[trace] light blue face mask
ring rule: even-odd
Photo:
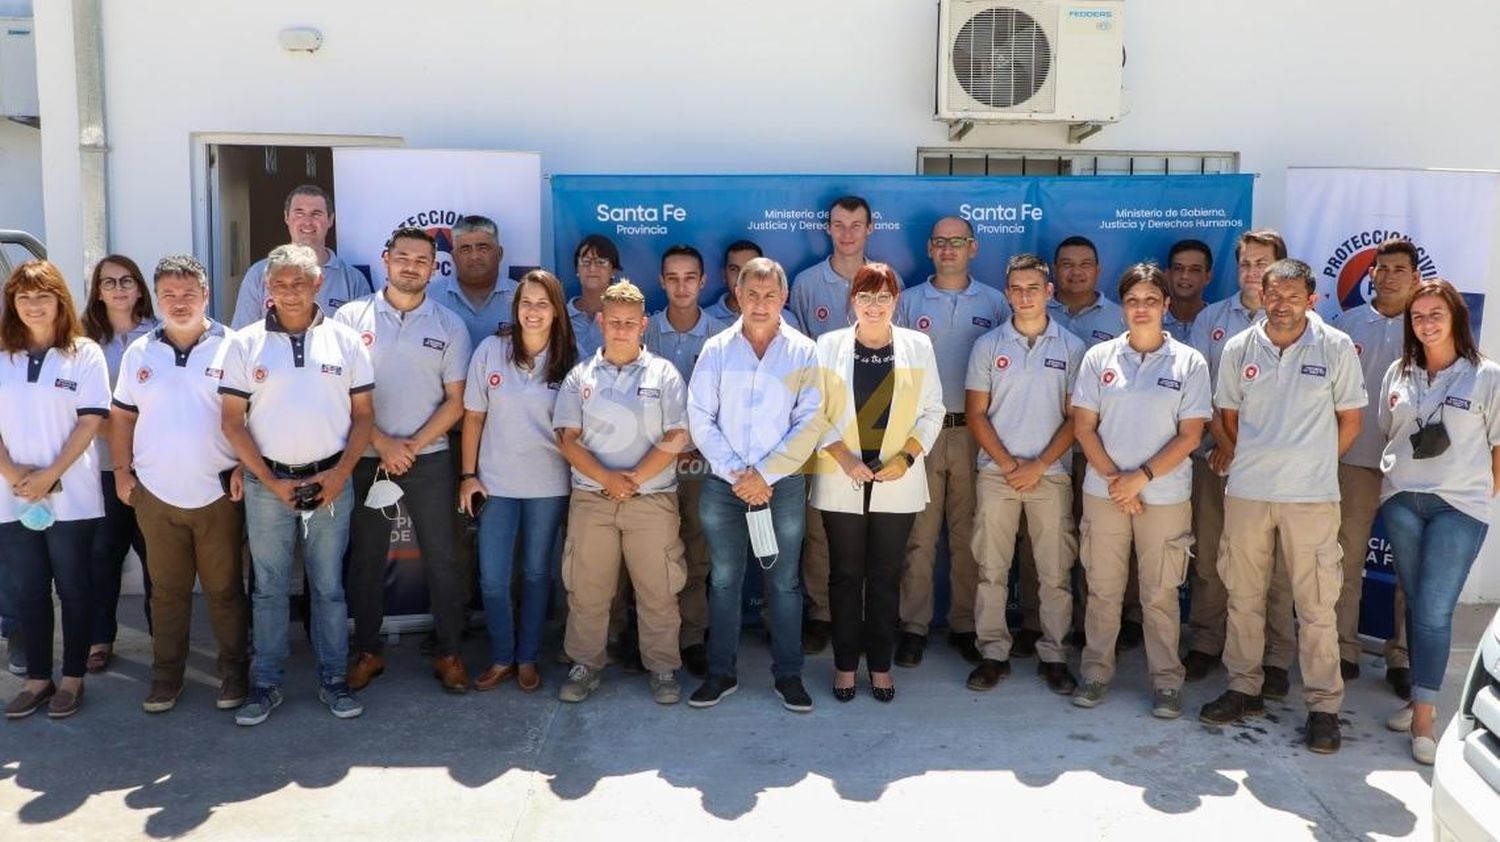
[[[43,531],[51,527],[56,522],[55,513],[49,498],[44,498],[35,502],[20,502],[19,519],[23,526],[34,531]]]

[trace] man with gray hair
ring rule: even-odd
[[[700,516],[709,546],[709,676],[688,700],[691,707],[711,707],[737,689],[736,656],[741,620],[741,589],[750,542],[748,512],[768,510],[777,551],[760,557],[768,607],[774,687],[784,707],[795,712],[810,712],[814,705],[803,684],[801,552],[805,530],[806,481],[802,471],[822,434],[820,383],[815,344],[808,337],[786,325],[780,316],[789,291],[785,272],[776,261],[762,257],[747,261],[736,280],[736,298],[742,310],[737,325],[706,340],[689,384],[688,414],[691,437],[711,469],[701,493]]]
[[[325,316],[315,301],[321,279],[317,252],[304,245],[284,245],[270,252],[266,276],[272,305],[264,318],[236,335],[225,358],[220,393],[223,430],[243,466],[246,516],[254,572],[252,688],[249,699],[236,715],[238,725],[259,725],[282,700],[281,686],[288,649],[288,585],[296,542],[300,532],[312,605],[312,639],[318,662],[321,699],[339,719],[357,716],[364,710],[346,684],[348,633],[342,569],[354,499],[349,477],[372,439],[374,374],[371,359],[358,332]]]
[[[333,314],[342,304],[374,291],[371,280],[358,269],[346,263],[326,246],[327,236],[334,223],[333,199],[318,185],[304,184],[293,189],[284,200],[284,219],[291,243],[309,247],[316,253],[323,280],[317,295],[317,303],[325,313]],[[237,330],[263,319],[272,303],[267,289],[268,259],[263,259],[251,265],[243,276],[231,322],[232,327]]]
[[[216,704],[220,710],[238,707],[247,695],[248,607],[243,587],[240,550],[243,537],[242,476],[232,447],[222,432],[219,387],[233,334],[206,316],[209,292],[206,269],[190,255],[165,256],[156,266],[153,283],[162,325],[126,348],[113,400],[110,443],[116,488],[106,490],[134,509],[148,548],[146,558],[152,581],[153,677],[142,708],[150,714],[172,710],[184,688],[194,582],[201,581],[218,650],[219,689]]]
[[[1221,726],[1266,711],[1262,695],[1267,599],[1278,547],[1289,572],[1299,635],[1299,663],[1307,708],[1306,743],[1314,753],[1334,753],[1341,745],[1339,714],[1344,693],[1335,616],[1341,585],[1339,458],[1351,447],[1361,429],[1361,408],[1368,402],[1359,360],[1349,336],[1308,315],[1318,298],[1313,270],[1303,261],[1283,258],[1269,265],[1260,282],[1266,318],[1231,338],[1223,349],[1215,398],[1225,436],[1233,452],[1225,495],[1225,519],[1217,566],[1228,594],[1227,634],[1223,660],[1230,674],[1229,690],[1200,710],[1200,721]]]
[[[430,294],[435,301],[458,314],[468,329],[471,339],[471,346],[476,348],[486,338],[496,334],[499,327],[511,321],[512,301],[518,283],[508,277],[502,278],[500,272],[504,252],[497,224],[488,217],[471,214],[461,218],[451,229],[454,276],[437,280],[431,285]]]

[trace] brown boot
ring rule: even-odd
[[[459,694],[465,693],[469,690],[470,682],[468,675],[461,659],[456,655],[450,655],[434,659],[434,674],[447,692]]]
[[[517,671],[515,665],[505,665],[493,664],[474,682],[474,689],[481,691],[493,690],[505,681],[515,675]]]
[[[347,684],[351,690],[362,690],[370,683],[373,678],[382,674],[385,667],[383,660],[380,656],[370,653],[360,653],[355,663],[348,671],[346,678]]]

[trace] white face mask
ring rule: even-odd
[[[773,567],[779,554],[779,549],[769,506],[749,509],[746,514],[747,527],[752,550],[764,571]],[[764,559],[771,559],[767,564]]]
[[[383,510],[396,506],[399,500],[405,495],[401,487],[392,481],[387,472],[384,480],[380,478],[383,469],[377,468],[376,477],[367,494],[365,501],[365,505],[370,508]],[[386,517],[393,518],[392,514]]]

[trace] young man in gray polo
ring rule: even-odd
[[[334,319],[356,331],[371,355],[375,380],[374,423],[370,444],[355,468],[351,548],[346,584],[355,625],[354,648],[357,660],[347,673],[350,689],[359,691],[384,670],[380,633],[383,619],[392,518],[404,509],[415,529],[435,630],[434,673],[445,691],[466,693],[470,681],[459,656],[464,590],[454,555],[454,507],[457,486],[447,433],[462,416],[462,393],[471,351],[468,331],[459,316],[426,295],[436,261],[436,242],[423,229],[407,227],[393,232],[382,255],[388,279],[384,290],[340,307]],[[368,498],[376,482],[390,481],[401,491],[400,508],[375,505]]]
[[[1272,264],[1261,281],[1266,319],[1229,340],[1222,357],[1215,397],[1226,439],[1235,448],[1226,490],[1224,531],[1219,552],[1219,571],[1228,593],[1227,637],[1223,660],[1230,673],[1230,689],[1200,710],[1202,722],[1222,725],[1265,712],[1261,693],[1266,601],[1278,546],[1288,568],[1299,629],[1299,661],[1308,713],[1306,743],[1314,753],[1335,753],[1341,741],[1338,717],[1344,689],[1340,671],[1335,608],[1343,578],[1338,544],[1339,492],[1337,462],[1359,433],[1366,393],[1357,355],[1350,337],[1307,314],[1317,300],[1315,276],[1308,264],[1286,258]]]
[[[676,457],[688,446],[685,382],[670,362],[643,349],[640,342],[647,325],[644,295],[628,281],[605,288],[602,297],[603,346],[571,371],[560,389],[552,417],[561,451],[571,466],[572,486],[562,573],[569,600],[564,647],[573,665],[558,697],[567,702],[582,702],[598,687],[605,662],[610,610],[623,564],[635,594],[642,662],[650,674],[652,696],[659,704],[676,704],[682,695],[674,671],[680,666],[678,594],[687,579],[677,497]]]

